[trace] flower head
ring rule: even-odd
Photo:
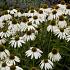
[[[24,53],[27,55],[25,56],[30,57],[30,55],[32,60],[34,58],[37,59],[41,57],[41,53],[44,53],[39,49],[34,47],[30,47],[30,49]]]
[[[58,12],[55,10],[53,10],[52,13],[55,14]]]
[[[49,70],[53,68],[53,64],[49,59],[45,59],[43,60],[42,60],[40,64],[40,68],[45,70]]]
[[[6,60],[10,55],[10,53],[7,49],[6,50],[4,45],[0,45],[0,59],[2,60]]]
[[[11,44],[12,47],[16,48],[17,47],[21,47],[23,43],[24,44],[25,43],[23,39],[23,37],[19,37],[19,35],[15,35],[17,36],[11,38],[11,40],[9,44]]]
[[[65,1],[64,0],[60,2],[62,3],[60,4],[64,5],[65,3]]]
[[[55,48],[53,49],[51,49],[53,50],[49,53],[48,58],[53,61],[56,62],[54,61],[59,61],[61,58],[61,54],[60,56],[59,51]]]
[[[66,7],[66,9],[70,9],[70,5],[69,3]]]
[[[41,10],[39,10],[39,14],[43,14],[43,11]]]
[[[20,60],[17,56],[13,55],[15,54],[10,54],[9,58],[6,60],[6,64],[9,66],[13,65],[17,65],[16,64],[17,61],[19,64]]]
[[[64,16],[60,15],[62,16],[59,16],[59,21],[63,21],[64,20]]]

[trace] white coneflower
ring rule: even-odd
[[[6,59],[10,56],[10,52],[6,49],[5,50],[5,46],[1,45],[0,46],[0,60],[5,60]]]
[[[4,12],[3,10],[3,13],[4,15],[0,17],[4,20],[9,20],[13,17],[9,14],[8,13],[6,9]]]
[[[28,20],[27,17],[22,17],[21,20],[20,27],[20,31],[26,31],[27,27]]]
[[[48,21],[50,17],[53,21],[53,19],[57,19],[58,15],[57,16],[57,11],[55,9],[51,11],[53,12],[49,15],[48,19]]]
[[[49,31],[54,32],[54,30],[58,28],[56,25],[56,21],[54,20],[53,19],[50,23],[52,24],[48,25],[47,29],[48,33]]]
[[[35,30],[35,28],[30,21],[29,23],[28,21],[27,25],[27,29],[28,31],[33,30]]]
[[[33,23],[29,22],[27,24],[27,30],[29,31],[32,30],[30,31],[36,34],[38,34],[38,32],[32,24]]]
[[[16,48],[17,47],[21,47],[23,43],[24,44],[25,43],[23,39],[23,37],[19,37],[17,34],[16,36],[11,38],[11,40],[9,44],[11,44],[12,47]]]
[[[65,1],[61,1],[61,4],[56,5],[60,7],[58,8],[63,12],[65,12],[66,8],[66,6]]]
[[[9,70],[9,68],[6,63],[2,63],[2,67],[1,65],[0,70]]]
[[[5,44],[6,43],[6,39],[5,38],[1,38],[0,36],[0,45]]]
[[[46,19],[46,14],[45,16],[42,10],[39,10],[38,18],[41,23],[45,21]]]
[[[23,37],[23,39],[24,41],[35,40],[36,36],[35,35],[34,30],[29,30],[31,31],[26,31],[26,32]]]
[[[39,22],[38,16],[34,15],[36,16],[32,16],[34,17],[32,18],[28,21],[32,22],[32,25],[37,28],[38,26],[39,24],[40,26],[40,20]]]
[[[8,20],[12,19],[12,16],[9,14],[5,15],[3,15],[4,20]]]
[[[18,66],[13,65],[9,67],[9,70],[24,70],[22,68]]]
[[[43,7],[39,9],[41,10],[46,14],[50,14],[52,9],[53,8],[48,8],[48,6],[49,5],[45,4],[42,6]]]
[[[30,16],[29,15],[28,11],[26,11],[21,15],[26,17]]]
[[[8,28],[12,33],[13,33],[20,30],[20,25],[14,17],[11,22],[10,20],[10,24]]]
[[[28,11],[29,16],[33,16],[37,14],[37,11],[33,9],[31,9],[30,11],[29,9],[29,13]]]
[[[66,28],[67,24],[67,22],[65,21],[63,16],[59,16],[58,27],[61,28]]]
[[[53,50],[52,48],[52,50],[48,55],[48,57],[51,61],[56,62],[54,61],[59,61],[61,58],[61,56],[59,52],[55,47]]]
[[[68,4],[66,8],[65,14],[68,15],[70,15],[70,4]]]
[[[19,64],[20,60],[19,57],[15,56],[14,54],[10,54],[9,58],[6,60],[6,64],[9,66],[17,64],[15,63],[18,62]]]
[[[12,16],[13,15],[18,12],[16,11],[18,10],[14,9],[12,10],[8,10],[8,14],[9,12]]]
[[[18,17],[21,17],[22,15],[22,13],[20,12],[18,12]]]
[[[11,32],[6,28],[4,29],[3,27],[2,32],[0,32],[0,37],[2,38],[6,37],[5,38],[10,36],[11,34]]]
[[[50,14],[49,13],[48,20],[58,19],[60,15],[64,14],[62,13],[63,12],[59,10],[59,11],[55,9],[54,8]]]
[[[49,70],[53,68],[53,64],[49,59],[45,59],[41,61],[40,66],[41,70],[44,69],[45,70]]]
[[[26,31],[27,27],[27,24],[23,22],[21,22],[20,25],[20,31]]]
[[[21,17],[22,16],[21,12],[18,12],[14,14],[14,17]]]
[[[67,37],[68,34],[69,36],[70,29],[68,28],[63,29],[65,28],[58,28],[55,30],[54,31],[55,36],[56,36],[61,39],[66,39]]]
[[[31,59],[35,58],[36,59],[40,58],[42,56],[41,53],[44,53],[39,49],[34,47],[30,47],[30,49],[24,53],[27,55],[25,56],[30,57],[31,55]]]

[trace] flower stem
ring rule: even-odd
[[[34,57],[33,59],[33,68],[34,66]]]

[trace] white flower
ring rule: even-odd
[[[21,22],[20,25],[20,30],[22,31],[26,31],[27,27],[27,24],[23,22]]]
[[[49,53],[48,56],[49,59],[54,62],[57,61],[59,61],[61,58],[61,56],[57,49],[53,48],[55,49],[51,50],[53,51]]]
[[[0,69],[1,70],[23,70],[21,67],[13,65],[11,66],[7,66],[6,63],[3,63],[1,68]]]
[[[35,10],[29,10],[28,13],[29,15],[27,16],[33,16],[37,14],[37,11]]]
[[[48,33],[49,31],[54,32],[54,29],[55,31],[58,27],[56,25],[56,21],[54,20],[53,19],[50,23],[52,24],[48,25],[47,29]]]
[[[54,30],[58,28],[55,24],[55,26],[49,25],[47,28],[48,33],[49,31],[54,32]]]
[[[6,43],[6,39],[4,38],[0,38],[0,45],[1,45]]]
[[[40,11],[41,9],[44,13],[49,15],[51,13],[52,9],[53,8],[49,8],[43,9],[45,8],[40,8]]]
[[[35,40],[36,36],[35,37],[35,33],[30,32],[32,31],[28,31],[24,34],[23,39],[24,41]]]
[[[18,62],[19,64],[20,60],[17,56],[15,56],[12,54],[11,53],[8,59],[6,59],[6,64],[9,66],[17,64],[15,63]]]
[[[42,60],[40,64],[40,66],[41,70],[44,69],[45,70],[49,70],[53,68],[53,63],[48,59],[44,59],[46,60]]]
[[[18,21],[15,19],[13,19],[13,20],[8,23],[10,24],[8,28],[12,33],[13,34],[15,34],[15,32],[20,30],[20,24],[16,22]]]
[[[4,19],[4,20],[8,20],[12,19],[12,16],[9,14],[5,15],[3,15]]]
[[[40,58],[42,56],[41,53],[44,53],[39,49],[34,47],[30,47],[30,49],[24,53],[27,55],[25,56],[30,57],[31,55],[31,59],[35,58],[36,59]]]
[[[4,31],[0,32],[0,36],[1,38],[5,37],[5,38],[10,36],[11,34],[12,33],[8,30],[2,30]]]
[[[14,17],[21,17],[22,16],[21,12],[18,12],[14,14]]]
[[[52,20],[56,18],[55,15],[51,14],[48,16],[48,20]]]
[[[45,21],[46,21],[46,16],[43,12],[42,10],[39,10],[38,18],[41,23]]]
[[[46,15],[42,14],[40,14],[38,15],[39,19],[39,20],[41,23],[45,21],[46,19]]]
[[[67,26],[67,22],[64,20],[62,21],[58,21],[58,27],[61,28],[65,28]]]
[[[12,65],[12,66],[9,67],[9,70],[23,70],[21,67]]]
[[[38,34],[38,32],[32,24],[33,23],[29,22],[27,24],[27,31],[31,31],[33,33]]]
[[[39,22],[38,16],[34,15],[36,16],[33,16],[33,18],[29,19],[29,22],[32,22],[32,25],[37,28],[38,26],[39,24],[40,26],[40,20]]]
[[[69,36],[70,29],[68,28],[63,29],[65,28],[58,28],[55,30],[54,31],[55,36],[56,36],[61,39],[66,39],[67,37],[68,34]]]
[[[65,14],[68,15],[66,14],[70,15],[70,9],[66,9]]]
[[[36,30],[35,29],[32,25],[28,25],[27,28],[28,31],[32,30]]]
[[[15,37],[11,38],[11,40],[9,44],[11,44],[12,47],[16,48],[17,47],[21,47],[23,43],[24,44],[25,43],[22,37],[19,37],[17,34]]]
[[[10,52],[6,49],[5,50],[5,46],[1,45],[0,46],[0,60],[5,60],[6,59],[10,56]]]
[[[2,67],[1,65],[0,70],[9,70],[9,67],[5,64],[7,63],[2,63]]]
[[[28,31],[33,30],[35,30],[35,27],[31,25],[33,24],[30,22],[28,22],[27,29]]]
[[[66,5],[64,4],[65,5],[60,4],[56,5],[60,7],[59,8],[63,13],[66,9]]]
[[[16,9],[15,9],[8,11],[8,12],[13,15],[18,12],[17,11]]]
[[[26,16],[24,17],[29,16],[29,13],[24,12],[22,15],[22,16]]]
[[[65,14],[68,15],[70,15],[70,4],[68,4],[66,8]]]
[[[51,13],[49,14],[48,19],[49,20],[58,19],[61,14],[62,16],[63,12],[59,10],[53,9]]]

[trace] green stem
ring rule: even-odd
[[[50,37],[48,47],[48,54],[49,52],[49,51],[50,47],[49,49],[51,42],[52,32],[50,32]]]
[[[34,57],[33,59],[33,68],[34,66]]]

